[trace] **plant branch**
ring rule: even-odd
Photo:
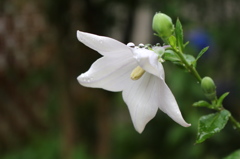
[[[201,83],[202,78],[201,77],[195,68],[196,67],[194,67],[188,63],[184,56],[183,57],[183,53],[177,49],[173,47],[174,51],[176,52],[179,57],[181,61],[184,65],[185,68],[191,73],[192,73],[192,75],[196,78],[199,83]]]
[[[171,48],[176,52],[184,66],[197,80],[200,84],[202,80],[202,79],[198,72],[194,66],[189,64],[185,58],[183,52],[174,47]],[[229,118],[233,125],[235,129],[237,129],[240,133],[240,123],[231,115]],[[216,109],[214,110],[220,111],[223,109]],[[218,100],[217,96],[216,98],[216,102]],[[221,107],[224,109],[226,109],[223,106]]]
[[[238,130],[240,133],[240,124],[231,114],[230,119],[230,120],[234,126],[234,128]]]

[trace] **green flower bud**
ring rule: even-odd
[[[166,39],[172,35],[174,30],[174,26],[172,22],[172,19],[168,16],[166,14],[160,13],[156,13],[154,17],[153,16],[153,21],[152,26],[153,30],[157,32],[158,36],[162,38],[162,39]]]
[[[216,87],[214,81],[209,77],[204,77],[201,82],[201,86],[204,93],[207,98],[212,101],[216,99]]]

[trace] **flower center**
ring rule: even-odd
[[[146,71],[139,66],[137,66],[132,72],[130,76],[132,80],[136,80],[140,79],[145,72]]]

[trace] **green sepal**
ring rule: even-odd
[[[168,50],[170,49],[166,50],[165,50],[163,58],[165,60],[175,62],[179,62],[180,60],[180,59],[176,53],[172,50]]]
[[[175,50],[177,46],[176,44],[177,40],[176,42],[176,37],[172,35],[168,38],[168,41],[172,48],[173,47]]]
[[[196,66],[196,62],[194,61],[196,61],[194,57],[194,56],[187,54],[183,54],[185,58],[189,65],[191,65],[195,67]]]
[[[222,94],[219,98],[217,102],[217,106],[221,106],[224,99],[228,96],[229,92],[225,92],[227,93]]]
[[[173,63],[178,65],[183,66],[183,62],[182,64],[181,60],[177,54],[177,52],[176,54],[173,50],[169,49],[167,50],[165,50],[163,58],[165,60],[173,62]],[[195,66],[195,58],[191,55],[187,54],[183,54],[184,58],[185,58],[189,65]]]
[[[240,159],[240,149],[238,150],[237,150],[232,153],[223,159]]]
[[[219,132],[224,128],[228,121],[230,116],[231,116],[230,112],[226,110],[222,110],[219,112],[203,116],[199,119],[198,127],[198,131],[196,143],[200,143],[204,142],[207,138],[209,138],[215,134]]]
[[[193,103],[193,106],[196,107],[206,107],[212,109],[213,109],[213,106],[209,103],[206,101],[200,100],[202,101],[200,101]]]
[[[175,33],[176,35],[177,45],[180,49],[182,53],[184,47],[183,42],[183,31],[181,23],[179,19],[177,19],[176,23]]]
[[[153,35],[158,37],[160,36],[156,33],[153,33]]]
[[[201,50],[196,58],[196,62],[209,48],[209,46],[206,47]]]

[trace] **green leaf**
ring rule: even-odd
[[[168,38],[168,40],[170,45],[174,48],[176,48],[176,37],[172,35]]]
[[[196,62],[209,48],[209,46],[208,46],[204,48],[203,48],[198,55],[196,59]]]
[[[188,41],[183,45],[184,49],[189,43],[189,41]]]
[[[194,56],[187,54],[183,54],[185,58],[188,63],[189,64],[194,66],[195,68],[195,64],[197,63],[195,63],[196,59],[195,60]]]
[[[175,32],[177,41],[177,45],[180,49],[182,53],[184,47],[183,42],[183,31],[181,23],[179,19],[177,19],[176,23],[176,27]]]
[[[235,151],[223,159],[240,159],[240,149],[236,151]]]
[[[227,92],[222,95],[220,97],[217,102],[217,106],[221,106],[224,99],[228,96],[229,92]]]
[[[226,110],[222,110],[222,111],[215,113],[203,116],[199,119],[198,130],[197,138],[196,143],[201,143],[215,134],[221,131],[225,126],[229,119],[230,115],[231,115],[229,111]]]
[[[200,101],[193,103],[193,106],[196,107],[206,107],[212,109],[212,105],[206,101],[200,100],[202,101]]]
[[[180,61],[180,59],[176,53],[172,50],[166,50],[164,53],[163,59],[166,60],[174,62]]]

